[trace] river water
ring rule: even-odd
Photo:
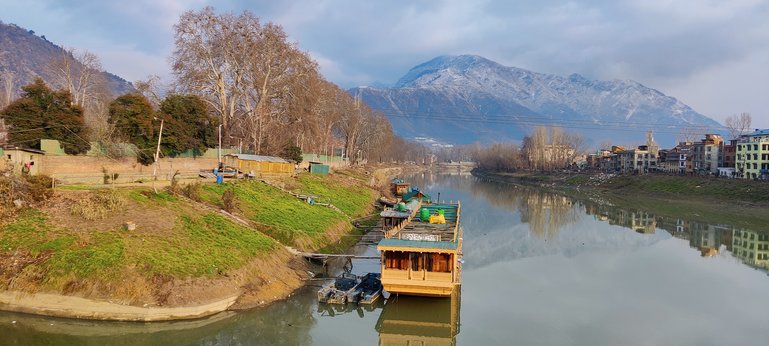
[[[318,304],[312,284],[296,292],[290,299],[247,312],[228,312],[197,321],[158,323],[113,323],[69,320],[0,312],[0,345],[50,345],[255,345],[511,345],[764,345],[769,343],[769,275],[769,225],[756,225],[748,229],[702,223],[696,220],[661,217],[639,210],[606,205],[598,202],[575,200],[537,189],[481,181],[469,175],[425,174],[407,179],[441,201],[462,200],[461,224],[464,230],[464,263],[461,294],[448,300],[390,296],[387,301],[370,307],[334,307]],[[353,260],[353,273],[378,272],[378,260]],[[355,253],[376,255],[375,246],[357,246]]]

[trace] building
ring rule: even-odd
[[[12,147],[0,148],[0,155],[2,155],[2,159],[0,159],[0,169],[11,167],[14,172],[33,175],[39,174],[42,170],[42,156],[45,155],[45,151],[26,148]]]
[[[722,166],[723,160],[721,153],[723,152],[724,142],[721,136],[717,134],[706,134],[705,137],[700,141],[693,144],[692,167],[694,174],[703,175],[712,174],[717,175],[719,172],[718,168]]]
[[[646,145],[641,145],[634,149],[618,151],[615,163],[616,170],[623,173],[635,173],[642,174],[650,172],[658,171],[658,163],[659,147],[655,142],[653,138],[652,131],[647,132],[647,140]]]
[[[224,164],[228,167],[232,167],[240,173],[255,177],[272,176],[290,176],[294,174],[295,165],[281,158],[269,156],[242,154],[229,154],[223,156]]]
[[[750,179],[769,179],[769,129],[761,130],[757,129],[752,133],[741,137],[737,143],[735,163],[736,172],[739,177]]]
[[[690,172],[691,161],[691,157],[693,154],[693,142],[681,142],[675,147],[665,151],[664,160],[660,157],[660,170],[665,172],[683,175]]]

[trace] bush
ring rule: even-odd
[[[125,198],[114,190],[108,190],[106,191],[99,191],[86,198],[76,201],[71,208],[71,213],[92,221],[105,218],[109,213],[123,207],[126,203]]]
[[[4,170],[0,170],[0,206],[11,208],[15,200],[20,200],[27,204],[44,201],[53,196],[54,192],[52,188],[54,180],[50,177],[45,175],[38,175],[34,176],[14,174],[12,165]]]
[[[179,188],[178,175],[180,174],[178,170],[177,169],[171,178],[169,188],[168,186],[167,190],[169,194],[174,196],[178,195],[180,189]]]
[[[185,186],[182,190],[182,194],[193,201],[200,202],[202,201],[201,190],[201,183],[199,182],[195,182]]]
[[[236,201],[235,194],[234,190],[230,188],[230,189],[225,190],[222,195],[222,198],[223,208],[226,212],[230,213],[235,210],[236,206]]]

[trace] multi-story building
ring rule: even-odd
[[[693,158],[692,160],[694,173],[702,175],[707,174],[718,174],[718,167],[720,167],[722,163],[722,158],[721,153],[723,150],[724,142],[721,136],[717,134],[706,134],[704,139],[698,142],[694,143],[693,150]]]
[[[769,179],[769,129],[758,130],[757,128],[753,133],[743,136],[738,140],[736,151],[735,166],[738,176],[748,179]]]
[[[675,147],[666,151],[664,161],[660,158],[660,170],[670,173],[683,174],[690,172],[687,168],[690,164],[693,153],[693,142],[681,142]]]
[[[617,170],[624,173],[645,173],[659,170],[658,169],[658,161],[659,147],[654,141],[651,130],[647,134],[647,141],[646,145],[641,145],[634,149],[620,151],[616,152],[617,156]]]

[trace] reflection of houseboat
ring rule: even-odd
[[[382,212],[385,223],[385,238],[380,241],[377,247],[381,254],[381,281],[386,291],[393,293],[432,296],[450,296],[460,285],[462,242],[462,231],[459,226],[460,204],[443,204],[423,205],[418,199],[412,201],[406,211],[396,213],[388,210]]]
[[[425,297],[412,297],[402,296],[388,300],[377,321],[376,327],[380,340],[379,345],[456,345],[456,337],[460,331],[460,295],[456,294],[449,299],[440,299]]]

